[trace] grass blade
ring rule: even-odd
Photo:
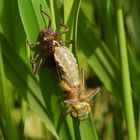
[[[48,115],[45,106],[42,96],[42,95],[37,82],[29,70],[29,69],[22,59],[21,58],[13,48],[7,43],[5,42],[7,42],[3,37],[3,41],[0,42],[4,42],[6,47],[3,47],[3,54],[5,62],[4,64],[6,73],[6,75],[8,78],[12,83],[18,92],[21,97],[28,101],[30,107],[34,112],[38,114],[41,119],[45,124],[47,129],[58,139],[58,137],[53,125],[52,124],[52,123],[48,117]],[[9,53],[7,53],[7,48],[9,51]],[[24,75],[28,75],[27,77]],[[15,65],[16,62],[16,67]],[[21,71],[22,69],[22,73]],[[26,90],[23,90],[24,89]]]
[[[16,128],[14,124],[13,117],[12,119],[12,114],[11,110],[13,109],[13,98],[11,98],[10,90],[7,89],[9,89],[7,84],[7,80],[5,76],[3,61],[2,54],[2,43],[0,43],[0,97],[1,95],[0,104],[1,104],[0,111],[1,109],[0,122],[2,124],[0,124],[2,127],[0,128],[4,129],[2,131],[4,132],[3,135],[5,139],[6,140],[11,140],[13,139],[18,140],[18,136],[16,132],[17,132]],[[1,37],[0,39],[1,41]]]
[[[117,16],[118,32],[118,37],[120,53],[121,67],[122,77],[122,81],[124,100],[124,104],[126,116],[127,125],[128,131],[128,135],[130,140],[136,140],[136,136],[134,116],[133,105],[132,101],[131,86],[129,70],[128,61],[127,50],[125,34],[123,18],[123,13],[121,8],[119,7],[117,7],[118,8],[117,11]],[[120,2],[120,0],[117,4],[120,6],[118,3]]]

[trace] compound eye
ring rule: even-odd
[[[76,111],[72,111],[70,114],[72,118],[73,117],[75,119],[79,118],[78,117],[78,113]]]

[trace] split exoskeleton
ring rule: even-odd
[[[65,96],[64,103],[67,104],[67,108],[65,112],[64,113],[65,117],[69,112],[73,118],[77,118],[81,120],[85,119],[89,116],[88,115],[91,110],[91,100],[95,94],[96,95],[99,92],[100,88],[98,87],[94,89],[86,89],[85,86],[84,72],[83,70],[79,71],[77,62],[73,54],[68,48],[64,47],[64,45],[69,44],[73,43],[72,42],[71,40],[65,41],[59,40],[58,37],[59,36],[69,31],[69,29],[64,24],[60,24],[64,27],[64,31],[60,32],[50,28],[51,26],[51,19],[48,15],[48,14],[43,11],[41,5],[40,8],[41,13],[45,14],[49,18],[49,22],[48,27],[40,32],[40,37],[41,37],[40,41],[33,44],[29,43],[28,43],[30,47],[34,47],[35,46],[40,45],[39,51],[37,53],[34,57],[35,58],[31,58],[32,70],[32,71],[35,75],[39,70],[44,61],[46,61],[46,56],[52,56],[55,60],[58,71],[60,75],[60,83],[61,89],[65,92]],[[34,64],[36,64],[35,66],[34,68]]]
[[[64,27],[64,30],[61,32],[56,31],[56,30],[51,28],[51,19],[49,15],[45,12],[42,9],[42,5],[40,5],[40,10],[43,17],[43,14],[47,16],[49,20],[48,27],[44,29],[40,32],[40,39],[39,41],[35,43],[31,43],[27,42],[30,47],[31,48],[35,48],[33,47],[39,46],[39,50],[34,57],[33,59],[31,55],[32,72],[35,74],[38,73],[38,72],[40,68],[47,56],[52,56],[54,53],[54,47],[56,42],[58,42],[62,45],[68,44],[72,44],[72,40],[67,40],[63,41],[58,39],[58,37],[65,33],[69,31],[69,28],[65,25],[61,23],[59,24],[63,26],[61,27]],[[34,66],[35,63],[35,68]]]

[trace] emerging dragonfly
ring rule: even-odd
[[[70,40],[66,41],[62,41],[58,39],[58,35],[59,36],[69,31],[69,29],[64,24],[60,24],[64,27],[64,31],[60,32],[58,32],[55,30],[50,28],[51,24],[51,18],[42,10],[42,6],[40,6],[40,9],[41,13],[45,14],[49,18],[49,22],[48,27],[40,32],[41,39],[40,41],[33,44],[29,43],[28,42],[29,46],[35,47],[33,46],[41,45],[40,49],[39,47],[39,52],[36,54],[34,58],[31,58],[32,68],[33,73],[36,74],[39,70],[44,60],[45,61],[46,60],[46,56],[49,56],[54,57],[58,71],[60,75],[60,85],[62,89],[65,93],[65,96],[64,103],[66,103],[68,107],[64,113],[65,117],[68,113],[74,118],[78,119],[83,120],[87,118],[89,113],[91,110],[91,99],[99,92],[100,88],[98,87],[94,89],[86,89],[85,86],[84,71],[82,70],[79,72],[77,61],[72,53],[68,48],[64,47],[65,44],[70,44],[73,42]],[[36,64],[35,68],[34,64]]]
[[[64,115],[67,115],[69,113],[74,118],[81,120],[83,120],[87,118],[89,113],[91,110],[91,99],[100,91],[100,87],[98,87],[94,89],[86,89],[85,84],[84,71],[82,68],[81,72],[79,72],[77,62],[74,56],[71,51],[67,48],[60,45],[57,45],[60,47],[55,47],[55,51],[54,56],[56,63],[60,73],[61,81],[60,85],[62,89],[65,93],[65,98],[64,103],[66,103],[68,107],[64,113]]]
[[[51,19],[49,15],[45,12],[42,9],[42,5],[40,5],[40,10],[43,17],[43,14],[47,16],[49,20],[48,25],[48,27],[44,29],[40,32],[40,39],[39,41],[35,43],[31,43],[27,42],[30,47],[33,48],[37,46],[41,46],[39,47],[39,51],[35,54],[34,58],[31,57],[31,61],[30,59],[32,66],[32,71],[35,75],[38,72],[41,66],[44,62],[45,61],[47,56],[51,56],[52,57],[54,53],[54,47],[56,42],[60,42],[58,43],[62,45],[68,44],[72,44],[72,40],[63,41],[58,39],[59,36],[69,31],[69,28],[65,25],[61,23],[60,23],[64,28],[65,29],[61,32],[56,31],[56,30],[51,28]],[[34,66],[35,64],[35,68]]]

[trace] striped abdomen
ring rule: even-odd
[[[70,50],[67,48],[62,46],[60,47],[55,47],[55,51],[54,56],[56,62],[60,70],[61,76],[63,76],[67,77],[68,80],[74,84],[72,85],[78,85],[79,83],[79,74],[77,62],[74,56]]]

